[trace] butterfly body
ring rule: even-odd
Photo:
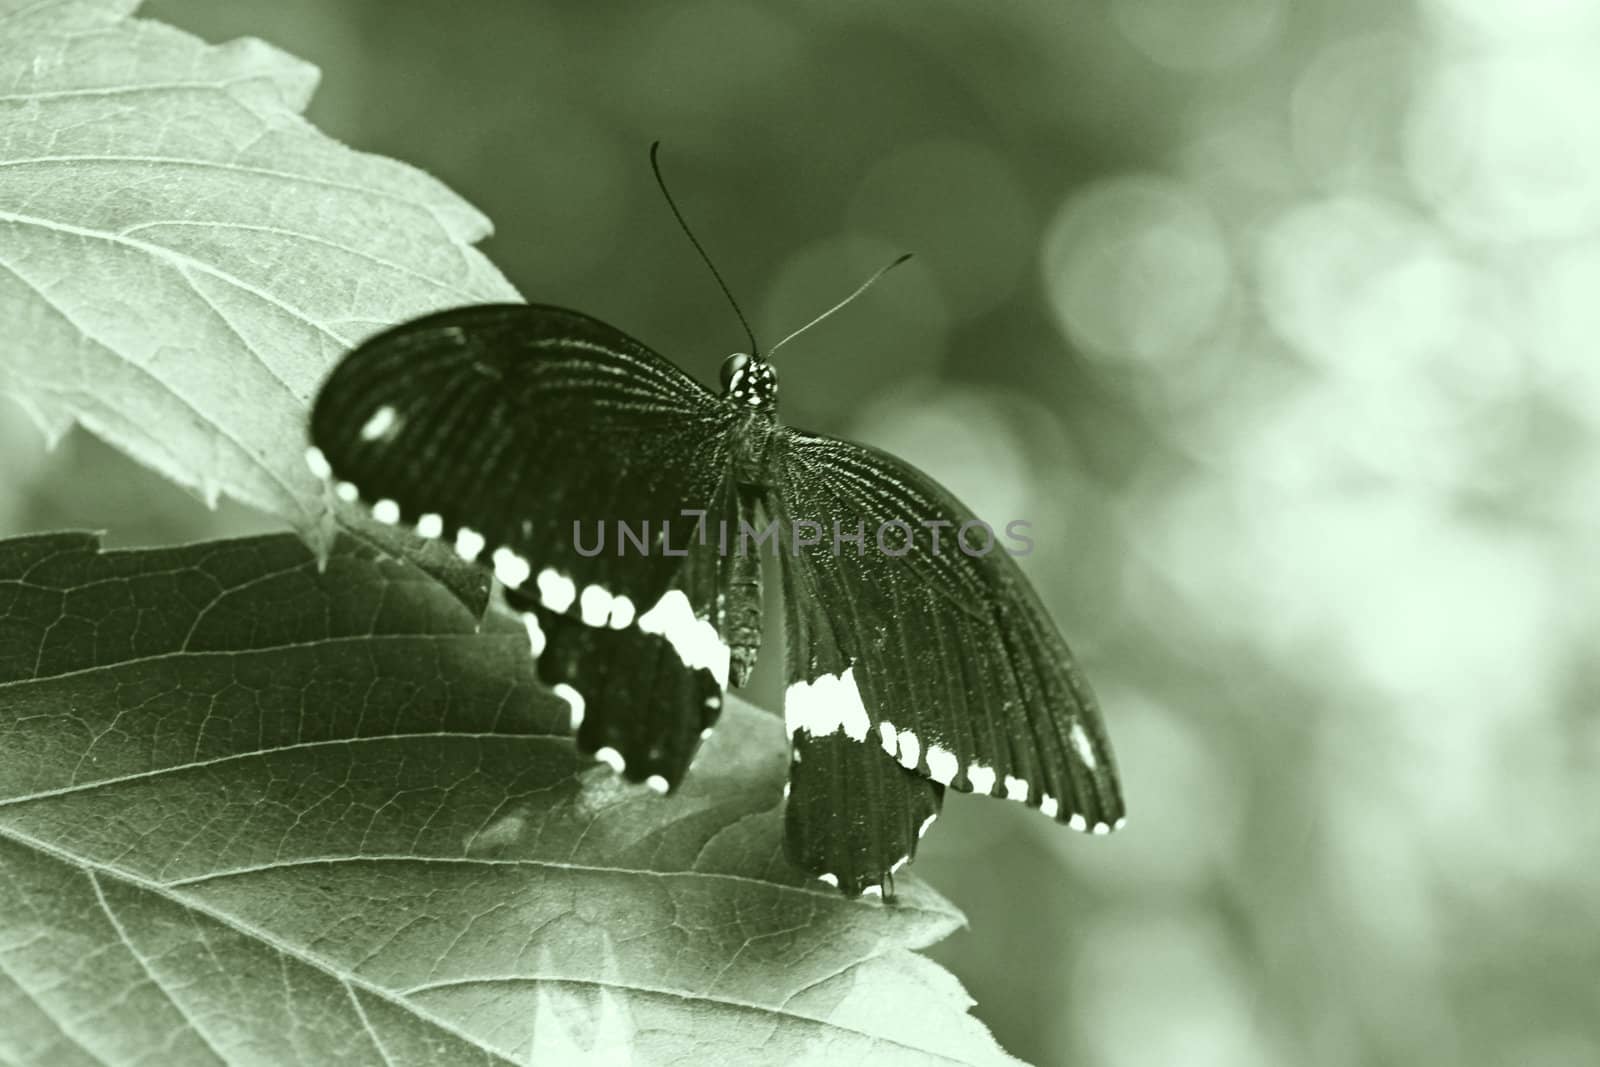
[[[977,520],[934,480],[894,456],[778,423],[778,374],[756,354],[736,354],[723,363],[721,394],[714,394],[633,338],[577,311],[537,305],[478,305],[437,313],[381,333],[350,352],[322,385],[311,418],[312,463],[344,499],[364,501],[375,517],[451,543],[462,557],[492,567],[526,626],[542,679],[570,702],[578,745],[629,778],[666,793],[682,781],[701,739],[715,726],[725,688],[746,682],[762,649],[762,555],[776,557],[782,578],[787,636],[785,716],[793,752],[786,812],[786,851],[799,866],[851,895],[884,891],[938,813],[946,787],[1018,800],[1082,831],[1109,832],[1123,820],[1120,787],[1097,707],[1056,627],[1007,553],[960,551],[950,537]],[[949,528],[942,554],[929,533],[940,524]]]

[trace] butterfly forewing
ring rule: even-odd
[[[573,523],[592,533],[596,521],[654,522],[653,530],[685,508],[705,508],[726,472],[726,410],[710,393],[654,353],[610,327],[568,310],[521,305],[483,305],[443,312],[380,334],[348,355],[324,384],[312,412],[311,435],[346,495],[360,494],[380,520],[416,525],[513,578],[534,559],[576,580],[609,569],[614,551],[587,558],[579,552]],[[677,563],[659,552],[631,558],[625,570],[633,585],[659,594]]]
[[[976,538],[969,552],[954,535],[973,514],[931,479],[891,455],[831,438],[790,430],[783,435],[777,490],[788,530],[803,519],[825,528],[820,543],[783,556],[789,597],[790,685],[784,711],[792,734],[838,733],[880,747],[893,765],[945,785],[1023,802],[1079,829],[1109,833],[1125,815],[1116,772],[1096,703],[1057,629],[1004,547]],[[847,713],[823,712],[814,695],[821,690],[856,701]],[[915,533],[909,548],[894,537],[880,545],[876,532],[898,521]],[[933,550],[927,522],[946,522],[938,552]],[[846,534],[864,530],[864,545],[832,537],[835,522]]]
[[[650,349],[609,326],[570,310],[529,305],[480,305],[435,314],[380,334],[352,351],[326,380],[312,412],[311,440],[341,496],[363,502],[379,521],[398,523],[453,544],[460,555],[493,568],[541,655],[541,675],[571,702],[580,741],[636,780],[676,785],[702,733],[715,719],[728,678],[728,651],[719,620],[718,561],[695,537],[695,514],[730,507],[729,408]]]

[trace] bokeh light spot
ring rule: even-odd
[[[1291,95],[1290,108],[1295,155],[1303,173],[1322,188],[1385,187],[1396,185],[1401,177],[1401,148],[1406,112],[1404,106],[1414,81],[1415,58],[1408,42],[1397,35],[1381,34],[1341,41],[1325,49],[1304,69]]]
[[[1594,357],[1596,338],[1600,338],[1600,240],[1576,244],[1536,266],[1529,294],[1529,335],[1541,382],[1575,414],[1600,430],[1600,361]]]
[[[1436,353],[1454,338],[1471,292],[1466,273],[1423,222],[1389,203],[1351,197],[1314,202],[1290,211],[1269,228],[1261,242],[1258,272],[1267,319],[1298,350],[1340,375],[1391,378],[1416,371],[1419,359]]]
[[[1600,224],[1600,124],[1595,121],[1595,101],[1600,98],[1600,68],[1586,52],[1569,57],[1548,53],[1526,56],[1469,59],[1447,64],[1427,76],[1408,131],[1407,167],[1418,190],[1459,232],[1477,238],[1507,241],[1569,234]]]
[[[1261,1046],[1262,1035],[1252,1016],[1251,1000],[1224,933],[1212,919],[1190,911],[1143,912],[1092,929],[1079,959],[1072,984],[1071,1020],[1091,1051],[1085,1061],[1110,1067],[1147,1067],[1158,1064],[1183,1064],[1187,1067],[1250,1067],[1277,1061]]]
[[[1119,30],[1136,47],[1155,63],[1179,71],[1202,71],[1223,68],[1248,57],[1275,38],[1283,18],[1283,0],[1116,0],[1112,11]]]
[[[1063,205],[1048,230],[1043,247],[1043,269],[1048,299],[1069,336],[1090,353],[1114,362],[1157,362],[1182,356],[1214,329],[1228,299],[1231,283],[1229,261],[1220,230],[1202,202],[1180,184],[1154,176],[1128,176],[1097,183],[1075,194]]]
[[[1590,0],[1447,0],[1421,0],[1420,7],[1443,27],[1468,31],[1481,36],[1482,42],[1520,45],[1533,39],[1591,33],[1600,27],[1600,6]]]

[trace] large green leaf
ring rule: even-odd
[[[305,411],[314,389],[339,353],[376,328],[443,306],[517,296],[496,269],[471,245],[491,229],[485,218],[429,176],[401,163],[352,151],[323,135],[299,116],[317,81],[316,69],[257,40],[213,46],[157,22],[128,18],[138,0],[0,0],[0,372],[0,391],[17,397],[53,437],[76,422],[212,501],[222,492],[284,518],[324,548],[332,531],[321,489],[303,465]]]
[[[520,629],[477,631],[472,613],[417,571],[341,542],[324,569],[290,536],[105,554],[90,535],[56,534],[0,542],[0,1061],[23,1063],[563,1063],[1010,1062],[967,1011],[969,1000],[952,977],[910,950],[945,936],[961,919],[937,894],[908,877],[895,904],[848,899],[790,869],[782,859],[780,802],[785,750],[778,721],[734,701],[681,792],[664,800],[577,756],[565,729],[566,706],[536,683]]]

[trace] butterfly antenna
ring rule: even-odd
[[[652,143],[650,150],[650,158],[653,172],[661,192],[680,226],[714,277],[744,329],[750,342],[750,353],[753,358],[762,358],[753,330],[727,285],[704,248],[695,236],[673,198],[662,175],[659,160],[660,140]]]
[[[768,359],[780,348],[794,338],[820,323],[849,304],[862,294],[887,273],[913,257],[911,253],[905,253],[877,271],[847,296],[809,322],[789,334],[772,347],[767,354]]]

